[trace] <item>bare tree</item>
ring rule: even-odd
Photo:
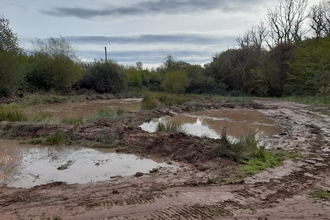
[[[262,45],[265,41],[267,35],[267,31],[264,23],[261,21],[259,25],[254,25],[249,28],[244,34],[241,38],[241,36],[236,39],[236,40],[238,44],[241,49],[249,48],[253,47],[261,51]]]
[[[330,0],[323,0],[317,4],[312,6],[310,10],[309,16],[312,21],[311,25],[310,25],[316,36],[318,38],[326,36],[330,33]]]
[[[266,19],[270,26],[270,30],[269,34],[272,42],[267,42],[269,47],[273,48],[273,47],[284,43],[288,44],[301,42],[303,35],[308,31],[304,31],[302,27],[304,21],[307,17],[306,12],[308,1],[306,0],[279,0],[280,5],[273,10],[269,10],[267,19]]]

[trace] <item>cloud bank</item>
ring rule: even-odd
[[[120,17],[148,15],[161,14],[185,14],[198,13],[207,11],[211,11],[216,9],[220,10],[224,12],[235,12],[243,10],[251,9],[258,4],[260,4],[260,1],[254,0],[153,0],[155,1],[150,0],[148,1],[140,1],[133,3],[128,3],[124,5],[109,5],[104,8],[95,9],[91,9],[86,7],[54,7],[49,10],[42,10],[41,12],[45,14],[60,17],[65,17],[70,16],[77,17],[83,19],[90,19],[96,17]]]

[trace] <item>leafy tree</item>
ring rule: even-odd
[[[0,51],[10,52],[14,52],[16,53],[21,50],[20,49],[19,46],[18,39],[15,33],[10,29],[9,24],[10,24],[9,19],[7,19],[3,16],[5,15],[0,15]]]
[[[251,71],[254,76],[258,95],[266,95],[274,97],[279,97],[290,94],[290,89],[287,84],[289,79],[288,78],[292,71],[291,64],[294,59],[294,53],[296,46],[292,44],[280,44],[264,55],[262,58],[260,65],[259,65]]]
[[[73,47],[62,37],[54,38],[56,37],[51,37],[45,40],[39,39],[34,40],[34,48],[31,56],[29,72],[26,78],[27,83],[32,87],[36,89],[42,89],[47,90],[52,89],[59,90],[63,90],[71,88],[74,84],[80,80],[83,74],[83,71],[76,55]]]
[[[190,84],[190,82],[187,74],[185,71],[175,70],[176,71],[167,72],[161,84],[161,88],[165,91],[169,92],[178,93],[176,94],[184,93],[187,87],[188,88]]]
[[[143,70],[138,70],[137,68],[131,67],[130,68],[125,70],[125,72],[127,76],[128,84],[129,86],[133,86],[138,87],[142,85],[142,82]]]
[[[0,96],[6,96],[14,93],[20,88],[24,78],[25,72],[25,57],[21,52],[21,50],[18,45],[18,40],[16,34],[10,29],[9,24],[9,20],[2,15],[0,18]]]
[[[92,89],[98,92],[103,93],[117,93],[122,91],[127,88],[127,79],[125,74],[123,68],[113,61],[109,60],[106,62],[96,61],[87,67],[87,73],[81,81],[79,85],[83,88]]]
[[[323,38],[309,39],[305,40],[299,47],[296,52],[294,61],[292,65],[293,71],[291,75],[289,76],[292,89],[295,94],[302,95],[310,95],[321,94],[326,95],[330,94],[330,62],[329,64],[330,56],[330,35]]]

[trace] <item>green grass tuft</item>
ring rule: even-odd
[[[176,133],[180,133],[184,132],[184,127],[183,129],[182,125],[173,123],[163,122],[159,122],[156,129],[156,132],[161,132]]]
[[[69,124],[77,126],[82,125],[85,123],[83,116],[74,116],[72,117],[68,117],[61,120],[61,123]]]
[[[101,120],[109,120],[114,119],[118,117],[118,110],[117,110],[113,108],[105,108],[103,109],[99,109],[95,115],[88,120],[88,122],[93,122]]]
[[[323,199],[330,198],[330,192],[323,189],[318,189],[313,193],[310,195],[314,198],[318,198]]]
[[[45,141],[46,141],[47,144],[52,145],[68,145],[72,144],[72,142],[68,136],[66,134],[62,133],[58,133],[47,137]]]
[[[4,121],[17,122],[27,121],[27,119],[26,115],[22,114],[19,110],[18,108],[11,106],[0,106],[0,121]]]

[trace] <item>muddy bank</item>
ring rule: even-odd
[[[137,113],[127,114],[125,118],[76,127],[67,125],[47,125],[29,130],[26,124],[1,122],[1,126],[9,137],[19,139],[28,139],[45,135],[54,131],[72,132],[72,140],[94,140],[93,134],[103,131],[112,132],[117,132],[119,144],[131,147],[119,149],[138,151],[147,155],[159,155],[174,160],[181,169],[174,173],[159,172],[146,176],[123,179],[114,182],[110,181],[80,185],[71,185],[59,182],[45,185],[37,186],[30,189],[20,189],[1,186],[0,195],[0,214],[6,219],[169,219],[330,219],[330,197],[320,198],[311,196],[318,188],[330,193],[330,117],[314,110],[312,106],[298,104],[286,102],[275,102],[259,101],[254,104],[245,105],[233,104],[226,104],[227,108],[240,108],[257,109],[275,121],[281,128],[281,132],[270,139],[268,144],[273,148],[284,149],[300,153],[304,156],[299,159],[285,161],[283,165],[269,169],[253,176],[243,179],[237,178],[236,170],[237,164],[231,160],[221,157],[211,159],[208,154],[218,144],[217,140],[197,137],[181,134],[176,135],[157,133],[150,134],[136,127],[146,119],[195,110],[196,106],[187,106],[159,109]],[[225,108],[221,105],[206,104],[202,108]],[[223,179],[224,181],[212,182],[213,178]],[[207,166],[204,170],[200,165]],[[23,130],[22,134],[16,130]]]

